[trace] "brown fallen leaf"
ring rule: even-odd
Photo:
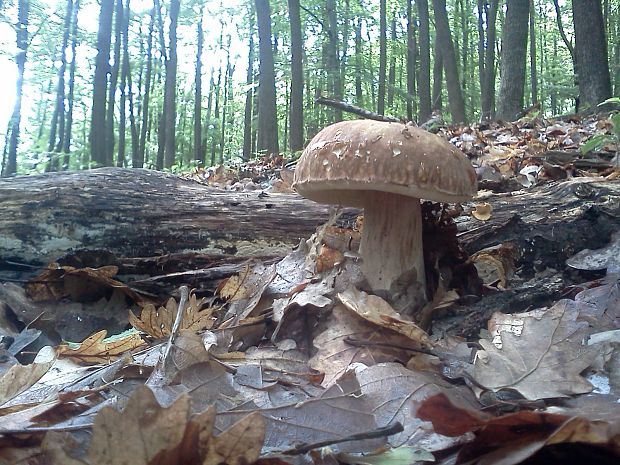
[[[600,349],[582,344],[588,324],[578,321],[580,307],[572,301],[565,300],[559,302],[548,310],[536,310],[524,313],[507,315],[497,314],[491,319],[489,329],[495,336],[494,340],[481,339],[479,342],[483,349],[477,352],[472,374],[478,384],[490,390],[497,391],[507,388],[517,391],[528,400],[562,397],[590,392],[593,387],[580,375],[596,358]]]
[[[487,286],[496,286],[500,289],[506,289],[515,271],[516,250],[513,243],[508,242],[482,250],[471,256],[471,260],[476,268],[478,275]]]
[[[431,421],[436,432],[448,436],[457,436],[473,432],[475,437],[459,451],[456,463],[465,463],[515,465],[521,463],[548,446],[568,443],[595,446],[608,451],[612,455],[620,455],[620,422],[617,418],[611,421],[594,421],[580,417],[570,417],[566,415],[542,412],[523,411],[497,417],[478,411],[455,405],[442,393],[427,399],[416,412],[420,419]]]
[[[118,273],[118,267],[111,265],[95,268],[76,268],[69,266],[61,266],[56,263],[52,263],[41,273],[30,280],[25,286],[26,293],[33,301],[38,302],[49,300],[58,300],[64,297],[68,297],[77,302],[93,302],[107,295],[112,290],[118,289],[135,302],[145,301],[142,297],[125,284],[112,278]]]
[[[139,334],[135,331],[130,330],[118,335],[106,339],[107,331],[102,330],[85,339],[82,343],[74,343],[66,342],[58,346],[57,351],[59,356],[70,358],[77,362],[97,364],[98,363],[109,363],[125,353],[135,349],[145,344]]]
[[[258,459],[265,438],[266,428],[265,420],[260,412],[253,412],[231,426],[219,435],[208,442],[206,455],[203,461],[203,465],[218,465],[224,463],[231,465],[245,465],[253,462]]]
[[[56,358],[50,353],[45,356],[45,361],[37,362],[27,365],[14,365],[0,376],[0,405],[1,405],[28,389],[38,381],[51,368]],[[48,347],[41,350],[43,351],[51,348]]]
[[[178,304],[174,298],[170,298],[165,307],[161,307],[156,308],[153,304],[147,304],[143,308],[139,319],[130,309],[128,318],[130,324],[136,329],[145,333],[155,338],[164,338],[170,335],[178,310]],[[204,299],[197,299],[195,295],[191,294],[181,322],[180,330],[184,330],[199,331],[205,329],[210,329],[214,323],[213,313],[215,309],[211,307],[203,309],[204,303]]]
[[[353,287],[351,287],[338,295],[339,300],[343,303],[345,307],[364,319],[380,326],[397,332],[407,337],[420,346],[427,348],[431,348],[435,345],[430,339],[427,333],[413,322],[400,319],[400,315],[385,300],[378,296],[368,294]]]

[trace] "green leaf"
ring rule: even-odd
[[[581,154],[585,154],[591,151],[600,149],[605,143],[612,140],[610,136],[605,134],[600,134],[593,137],[580,147]]]
[[[612,130],[613,134],[617,137],[620,137],[620,112],[617,112],[610,117],[610,119],[612,123]]]
[[[415,462],[424,461],[435,461],[434,455],[425,450],[406,446],[402,446],[395,449],[391,449],[377,454],[366,454],[368,455],[341,453],[337,455],[338,460],[345,463],[367,465],[409,465]]]
[[[598,106],[601,106],[607,104],[620,104],[620,97],[611,97],[613,98],[608,98],[608,99],[598,104]]]

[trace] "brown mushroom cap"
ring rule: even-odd
[[[476,174],[468,158],[453,145],[433,134],[410,125],[368,120],[353,120],[340,122],[326,127],[315,136],[304,151],[296,167],[293,186],[301,195],[317,202],[353,206],[362,206],[359,191],[380,191],[441,202],[459,202],[471,198],[477,191]]]

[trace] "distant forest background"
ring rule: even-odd
[[[257,0],[251,1],[141,0],[0,0],[0,21],[14,31],[11,37],[2,37],[0,53],[11,56],[17,69],[15,105],[3,145],[2,175],[108,166],[144,167],[175,170],[247,160],[266,154],[296,154],[321,127],[353,116],[315,101],[323,96],[385,115],[422,123],[434,116],[456,124],[496,119],[515,120],[527,110],[548,116],[592,109],[620,91],[620,0]]]

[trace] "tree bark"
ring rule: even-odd
[[[418,54],[415,27],[415,19],[413,13],[413,0],[407,0],[407,58],[406,62],[407,76],[407,119],[410,121],[414,121],[417,112],[415,96],[416,92],[416,81],[415,77],[416,73],[416,61]]]
[[[452,119],[452,123],[460,123],[465,122],[466,118],[465,111],[465,105],[458,72],[458,66],[447,15],[445,0],[433,0],[436,28],[436,33],[438,36],[438,43],[441,49],[442,61],[446,77],[446,84],[448,92],[448,103]]]
[[[333,97],[338,100],[342,100],[342,88],[341,67],[339,57],[338,25],[336,7],[336,0],[327,0],[325,4],[325,14],[327,22],[327,27],[326,31],[328,36],[328,40],[326,45],[327,57],[327,67],[329,78],[329,83],[330,91]],[[342,113],[339,109],[335,109],[334,118],[334,122],[342,121]]]
[[[147,39],[146,62],[146,68],[144,80],[144,89],[142,103],[142,121],[140,131],[139,149],[136,157],[132,162],[133,168],[141,168],[144,166],[146,151],[147,130],[149,125],[149,121],[151,117],[150,112],[150,95],[152,76],[152,56],[153,34],[155,18],[155,4],[151,11]]]
[[[246,85],[247,87],[245,99],[244,119],[243,152],[242,156],[244,161],[249,161],[252,155],[252,123],[253,119],[254,73],[254,63],[255,59],[254,40],[255,16],[254,9],[250,2],[249,11],[249,26],[248,49],[248,64],[246,78]],[[295,55],[293,54],[292,62],[295,62]],[[291,28],[292,26],[292,20],[291,18]],[[293,49],[293,44],[290,45]]]
[[[21,116],[22,92],[23,88],[25,67],[27,58],[29,10],[30,5],[29,0],[19,0],[18,5],[18,17],[16,35],[16,43],[18,51],[15,57],[15,61],[18,69],[16,84],[16,94],[15,103],[12,116],[10,122],[10,127],[9,148],[6,154],[6,162],[2,170],[2,176],[8,176],[16,173],[17,169],[17,150],[19,143]]]
[[[288,0],[289,16],[291,32],[291,81],[289,131],[290,145],[290,152],[296,152],[302,150],[304,141],[303,92],[303,39],[300,15],[300,4],[299,0]]]
[[[379,20],[380,24],[379,41],[379,68],[378,83],[377,106],[377,113],[381,115],[385,114],[386,81],[387,55],[387,23],[386,0],[380,0],[380,15]]]
[[[106,166],[113,165],[114,161],[115,137],[115,114],[116,92],[120,73],[121,57],[121,46],[122,44],[121,33],[123,25],[123,5],[122,0],[116,0],[114,24],[114,35],[115,37],[113,55],[113,63],[110,75],[110,83],[108,91],[108,104],[106,118],[106,146],[107,150],[106,157]]]
[[[579,110],[595,109],[598,104],[611,97],[611,83],[608,60],[607,41],[605,35],[605,26],[602,13],[601,0],[573,0],[572,4],[575,33],[575,63],[578,76],[579,90]]]
[[[533,105],[539,102],[538,93],[537,59],[536,40],[536,24],[535,19],[536,15],[534,3],[534,0],[530,0],[529,28],[530,38],[529,44],[530,46],[530,77],[531,99],[531,104]]]
[[[74,107],[75,77],[77,65],[76,55],[77,51],[78,21],[78,14],[80,6],[80,0],[76,0],[73,8],[71,24],[71,52],[72,60],[69,73],[69,77],[67,101],[68,105],[66,117],[65,134],[63,140],[63,151],[65,155],[65,159],[63,163],[63,167],[68,170],[69,166],[69,157],[71,144]]]
[[[526,68],[526,59],[529,10],[529,0],[508,0],[502,41],[501,74],[497,114],[498,118],[509,121],[515,120],[523,109],[524,103],[524,91]]]
[[[0,207],[4,213],[0,218],[0,256],[20,262],[45,264],[75,250],[102,250],[126,257],[151,256],[186,251],[200,251],[206,253],[223,253],[233,256],[283,255],[302,239],[310,236],[318,226],[328,219],[329,207],[305,199],[295,194],[271,194],[259,197],[259,192],[233,192],[212,188],[168,174],[142,169],[103,168],[93,170],[0,179]]]
[[[201,5],[200,12],[200,18],[197,22],[197,49],[196,54],[195,77],[194,110],[193,120],[194,160],[201,161],[203,152],[202,147],[202,58],[204,34],[203,33],[203,21],[204,9]]]
[[[259,152],[266,152],[267,155],[279,153],[278,132],[275,84],[275,77],[271,26],[271,17],[269,0],[255,0],[259,38],[259,53],[260,65],[258,100],[258,123],[257,148]]]
[[[416,0],[420,24],[419,29],[419,35],[420,65],[418,81],[418,89],[420,101],[420,108],[419,121],[425,121],[429,119],[432,113],[431,98],[431,89],[430,50],[430,25],[428,2],[427,0]]]
[[[165,67],[166,73],[165,77],[164,98],[164,136],[165,140],[164,145],[164,168],[171,168],[175,161],[176,149],[176,136],[175,132],[176,116],[176,99],[177,55],[177,28],[180,6],[180,0],[171,0],[169,15],[170,20],[169,31],[169,47],[167,59],[165,63]]]
[[[495,114],[495,51],[496,29],[496,22],[499,0],[492,0],[488,2],[484,0],[478,0],[478,31],[479,37],[478,52],[479,74],[481,97],[481,121],[493,119]]]

